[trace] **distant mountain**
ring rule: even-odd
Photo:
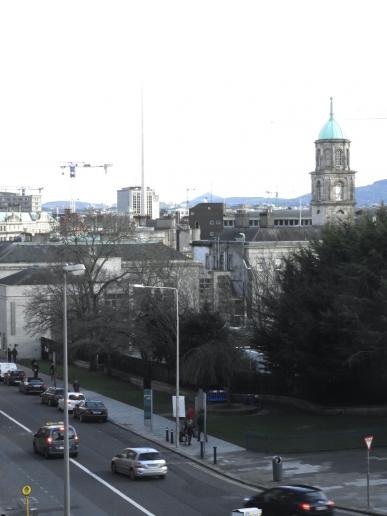
[[[57,209],[61,213],[63,213],[64,209],[68,209],[70,206],[69,200],[65,201],[52,201],[42,204],[42,209],[45,211],[55,212]],[[75,201],[75,207],[76,211],[81,211],[91,209],[100,209],[102,210],[108,208],[108,206],[102,203],[91,203],[79,201]]]
[[[224,198],[208,192],[189,201],[189,206],[191,207],[204,202],[222,202],[231,207],[241,205],[249,205],[253,206],[269,204],[275,206],[299,206],[300,202],[302,206],[310,205],[311,193],[305,194],[295,198],[269,197],[232,197]],[[355,188],[356,194],[357,207],[367,207],[379,205],[383,202],[387,205],[387,179],[377,181],[370,185]],[[43,204],[42,209],[54,212],[58,209],[61,213],[65,208],[69,208],[69,201],[52,201]],[[106,209],[110,207],[102,203],[92,203],[76,201],[76,210],[79,211],[90,209]],[[160,208],[168,207],[167,203],[160,202]],[[182,201],[179,206],[185,207],[188,202]]]
[[[269,197],[234,197],[222,198],[212,194],[206,193],[190,201],[189,204],[191,207],[202,202],[224,202],[227,206],[250,205],[254,206],[268,204],[276,206],[299,206],[300,202],[304,206],[309,205],[311,200],[311,193],[305,194],[295,198]],[[378,181],[370,185],[355,188],[357,207],[362,207],[380,205],[382,202],[387,204],[387,179]]]

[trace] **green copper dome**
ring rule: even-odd
[[[331,102],[330,117],[328,121],[322,128],[320,131],[318,139],[321,140],[344,139],[344,137],[341,128],[333,117],[333,100],[331,96]]]

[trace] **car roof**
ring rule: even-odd
[[[36,380],[41,381],[43,382],[42,378],[38,377],[27,377],[26,381],[27,379],[27,381],[32,380]]]
[[[321,490],[322,489],[312,486],[299,484],[295,484],[293,485],[285,485],[277,486],[281,489],[285,489],[291,491],[300,493],[313,492],[320,492]]]
[[[84,396],[84,394],[80,392],[76,392],[70,391],[69,390],[68,395],[72,395],[79,396],[81,395]]]
[[[158,450],[151,448],[140,447],[138,448],[127,448],[124,450],[131,451],[135,451],[135,452],[140,454],[141,453],[159,453]]]

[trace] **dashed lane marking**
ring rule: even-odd
[[[70,462],[106,487],[126,501],[148,516],[156,516],[150,512],[145,508],[123,493],[94,473],[77,461],[73,459],[70,459]],[[34,433],[30,429],[22,424],[18,421],[13,418],[6,413],[0,410],[0,414],[7,418],[27,432],[30,433]]]

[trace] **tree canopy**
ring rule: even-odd
[[[284,266],[278,273],[278,289],[262,288],[259,293],[259,308],[257,314],[257,344],[265,354],[273,372],[287,393],[327,401],[379,402],[385,400],[387,350],[386,346],[387,324],[387,209],[382,206],[373,217],[364,217],[358,225],[342,224],[329,225],[324,228],[322,239],[311,243],[309,247],[293,253],[284,260]]]

